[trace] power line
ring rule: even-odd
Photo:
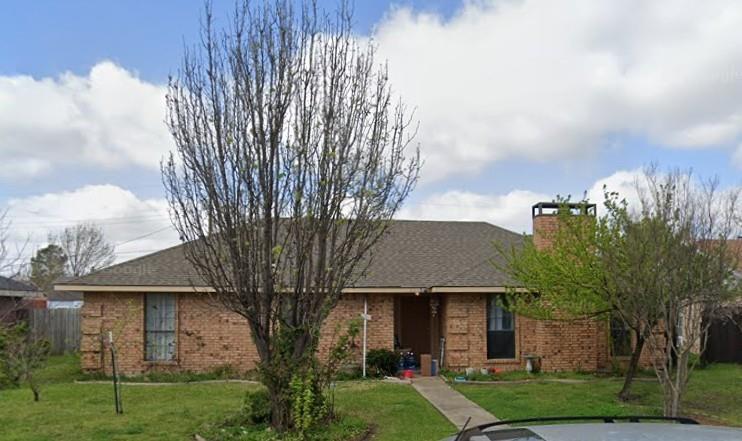
[[[167,226],[162,228],[131,239],[119,243],[115,245],[116,247],[136,241],[142,239],[146,238],[166,230],[171,229],[170,225]]]
[[[37,226],[41,227],[46,226],[61,226],[69,224],[83,223],[87,222],[102,225],[114,225],[121,224],[140,223],[144,221],[150,221],[170,219],[170,217],[166,215],[153,215],[127,216],[120,217],[100,218],[66,219],[43,221],[16,221],[11,218],[7,219],[12,226]]]

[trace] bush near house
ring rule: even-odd
[[[399,355],[391,350],[385,349],[373,349],[368,352],[366,357],[367,363],[371,376],[377,377],[394,376],[398,370],[399,360]]]

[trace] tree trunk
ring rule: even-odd
[[[670,374],[670,386],[665,398],[664,412],[664,416],[672,417],[676,417],[680,414],[681,402],[687,385],[688,369],[688,352],[684,352],[674,359],[674,366],[670,364],[670,368],[674,367],[675,371],[674,379]]]
[[[311,367],[311,362],[315,352],[312,336],[308,330],[295,331],[279,330],[277,334],[273,336],[276,342],[269,360],[261,362],[260,370],[261,374],[261,381],[267,388],[271,403],[271,427],[280,432],[285,432],[294,429],[292,417],[292,381],[296,375],[300,375]]]
[[[35,403],[36,402],[40,401],[40,391],[38,385],[31,383],[30,386],[32,390],[34,398]]]
[[[667,417],[677,417],[679,414],[680,402],[681,396],[680,392],[673,387],[669,387],[669,389],[665,395],[663,410],[663,415]]]
[[[269,389],[269,393],[271,401],[271,425],[276,431],[283,432],[290,430],[290,401],[285,399],[283,396],[284,391],[276,391]]]
[[[627,401],[630,397],[631,387],[637,371],[640,358],[645,342],[645,338],[640,334],[636,332],[636,344],[633,350],[631,357],[625,376],[623,387],[618,396],[621,401]]]

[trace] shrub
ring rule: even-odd
[[[358,380],[362,378],[362,369],[358,366],[350,366],[338,371],[335,376],[334,381],[341,381]]]
[[[246,421],[255,424],[269,423],[271,418],[271,407],[270,398],[267,390],[263,388],[247,392],[243,406],[243,415]]]
[[[21,323],[8,328],[0,328],[2,336],[0,351],[0,369],[3,373],[4,381],[12,385],[18,384],[22,381],[26,382],[33,392],[35,402],[40,400],[40,384],[34,375],[36,370],[44,366],[50,352],[50,345],[47,340],[37,338],[25,323]]]
[[[394,352],[387,349],[373,349],[368,351],[366,359],[371,375],[379,377],[382,376],[392,376],[396,374],[398,368],[399,356]]]
[[[329,411],[322,389],[313,369],[309,369],[304,375],[295,375],[292,380],[290,385],[291,389],[291,395],[292,411],[291,415],[294,429],[300,439],[306,439],[310,430],[315,428],[317,424],[325,419]]]

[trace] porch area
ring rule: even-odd
[[[421,360],[423,356],[429,357],[440,365],[442,344],[441,339],[443,333],[441,315],[442,298],[439,294],[418,293],[394,296],[394,351],[401,355],[410,353],[414,359],[418,371],[422,368]],[[428,365],[423,371],[427,372]]]

